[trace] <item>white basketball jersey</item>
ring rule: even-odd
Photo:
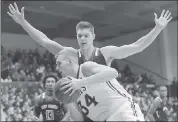
[[[121,107],[123,102],[124,104],[124,102],[132,99],[131,95],[123,88],[116,79],[114,79],[110,81],[105,81],[104,83],[100,83],[82,87],[81,90],[81,95],[78,99],[77,102],[83,113],[89,118],[94,121],[104,121],[112,115],[117,110],[120,105]],[[79,73],[80,71],[79,78],[80,78],[84,77],[80,70]]]

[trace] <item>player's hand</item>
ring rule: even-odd
[[[62,90],[66,89],[68,90],[64,91],[64,95],[65,94],[69,92],[72,92],[68,95],[70,96],[77,90],[81,88],[82,87],[82,83],[81,79],[79,79],[68,77],[72,80],[68,80],[66,81],[61,83],[60,85],[62,86],[61,89]]]
[[[11,3],[8,8],[9,8],[9,12],[7,12],[8,15],[13,18],[13,19],[16,23],[20,24],[25,20],[24,17],[24,7],[21,8],[21,12],[20,13],[17,5],[14,1],[14,7]]]
[[[155,19],[154,19],[156,26],[160,28],[161,30],[165,28],[168,23],[172,20],[171,12],[168,10],[167,11],[163,10],[161,14],[160,18],[158,18],[156,13],[154,13]]]

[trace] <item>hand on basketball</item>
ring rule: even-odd
[[[168,9],[165,13],[165,10],[163,10],[161,14],[160,18],[158,18],[156,13],[154,13],[155,17],[155,20],[154,20],[157,27],[159,27],[161,30],[165,28],[168,23],[172,20],[171,11],[170,13]]]
[[[82,87],[81,80],[82,79],[77,79],[73,78],[70,80],[65,81],[60,84],[62,86],[61,89],[61,90],[68,89],[63,93],[65,94],[69,92],[72,92],[68,95],[70,96],[77,90],[81,88]]]
[[[23,23],[21,22],[25,20],[24,17],[24,7],[21,8],[21,12],[20,13],[17,5],[14,1],[14,7],[11,3],[9,6],[10,7],[8,7],[10,12],[7,12],[8,15],[13,18],[13,19],[16,23],[20,24]]]

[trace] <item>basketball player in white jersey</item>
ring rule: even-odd
[[[106,66],[89,61],[86,62],[81,65],[78,64],[77,52],[78,51],[72,48],[67,48],[69,49],[65,49],[58,53],[56,63],[57,63],[57,67],[56,69],[61,73],[63,77],[70,76],[72,77],[72,80],[69,80],[61,83],[62,87],[61,90],[68,89],[63,93],[71,92],[70,95],[72,95],[73,94],[75,90],[80,89],[81,93],[79,98],[77,100],[78,105],[83,113],[89,118],[93,121],[144,121],[143,115],[142,115],[141,111],[137,105],[137,110],[132,100],[132,96],[123,88],[115,78],[119,75],[118,74],[116,70],[107,66]],[[77,78],[77,74],[79,71],[79,76],[83,78],[81,79],[75,79]]]
[[[154,13],[155,17],[154,22],[155,20],[155,27],[146,35],[139,39],[135,42],[131,44],[122,46],[121,47],[113,46],[106,46],[99,49],[98,51],[102,58],[100,60],[104,59],[104,62],[97,62],[97,58],[93,57],[97,55],[94,55],[97,50],[97,48],[93,46],[93,41],[95,38],[94,28],[92,24],[88,22],[84,22],[82,21],[77,24],[76,29],[78,43],[80,48],[79,51],[81,55],[79,56],[84,60],[78,63],[80,63],[81,64],[86,61],[88,60],[96,62],[100,64],[107,64],[109,67],[113,59],[122,59],[142,51],[150,45],[171,20],[172,19],[171,14],[171,12],[163,10],[160,17],[158,18],[156,13]],[[23,27],[23,28],[32,38],[35,41],[52,53],[55,55],[62,50],[67,48],[63,46],[50,39],[43,33],[35,28],[29,23],[27,21],[24,16],[24,8],[23,6],[20,12],[15,2],[13,7],[12,3],[9,6],[9,10],[8,15],[17,23]]]

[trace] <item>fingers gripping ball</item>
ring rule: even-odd
[[[59,80],[56,84],[54,88],[53,95],[55,98],[56,99],[59,101],[60,101],[65,104],[72,103],[74,102],[79,98],[80,94],[80,90],[76,90],[70,97],[69,94],[73,91],[67,92],[69,93],[64,94],[64,91],[65,91],[69,88],[64,89],[64,90],[60,90],[62,86],[60,84],[65,81],[70,80],[72,80],[68,77],[64,78],[63,78]]]

